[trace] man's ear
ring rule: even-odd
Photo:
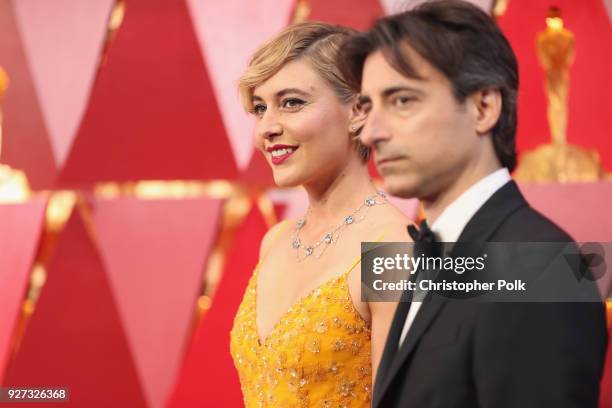
[[[474,93],[471,97],[476,109],[475,128],[476,132],[480,135],[489,133],[497,123],[500,117],[502,108],[502,98],[501,91],[497,88],[481,89]]]
[[[364,126],[367,116],[364,112],[360,105],[358,96],[355,96],[351,103],[351,109],[349,117],[349,133],[355,133]]]

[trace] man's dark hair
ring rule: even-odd
[[[427,2],[409,11],[379,19],[370,31],[356,35],[346,42],[341,51],[343,65],[342,70],[350,84],[358,91],[361,87],[362,71],[365,60],[370,54],[380,50],[391,66],[406,77],[420,79],[404,48],[407,44],[430,64],[446,76],[452,86],[455,98],[462,104],[470,94],[483,89],[499,88],[502,99],[502,108],[499,120],[492,130],[492,138],[496,154],[502,165],[512,171],[516,166],[515,136],[517,123],[517,104],[518,70],[516,58],[509,43],[492,18],[476,6],[461,0],[439,0]]]

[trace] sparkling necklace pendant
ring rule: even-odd
[[[301,243],[299,238],[297,237],[293,240],[292,244],[293,248],[298,249],[300,247]]]
[[[306,217],[310,211],[310,207],[302,218],[296,221],[295,226],[295,234],[294,238],[291,242],[291,246],[297,250],[297,258],[298,262],[312,256],[317,259],[322,256],[330,244],[337,242],[341,232],[345,227],[354,223],[358,223],[365,219],[367,209],[364,215],[358,216],[359,212],[365,207],[371,207],[386,203],[386,195],[381,191],[377,191],[375,195],[366,198],[359,207],[350,214],[344,217],[342,223],[333,230],[325,234],[322,239],[311,245],[304,245],[300,238],[300,232],[306,223]],[[315,249],[324,244],[326,245],[314,255]],[[300,248],[304,249],[304,258],[300,257]],[[383,198],[381,201],[377,201],[376,196]]]

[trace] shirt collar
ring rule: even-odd
[[[456,242],[468,222],[486,201],[499,189],[509,181],[511,177],[506,167],[503,167],[486,176],[474,184],[465,191],[448,206],[442,212],[430,228],[439,238],[440,242]]]

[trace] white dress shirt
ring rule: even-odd
[[[506,168],[501,168],[478,181],[465,191],[447,207],[444,209],[440,215],[430,227],[432,231],[436,234],[440,242],[456,242],[468,222],[494,193],[511,180],[511,176]],[[399,347],[402,344],[421,306],[422,302],[414,301],[411,305],[404,324],[400,338]]]

